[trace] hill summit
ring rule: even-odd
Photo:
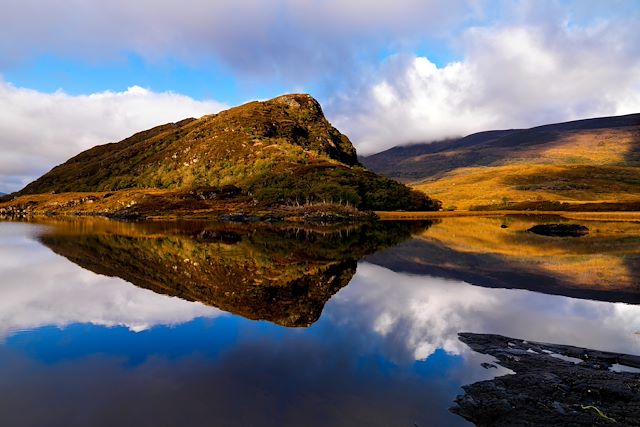
[[[260,102],[252,102],[198,119],[190,118],[156,127],[136,134],[119,142],[97,146],[81,153],[53,169],[18,192],[18,196],[47,194],[51,196],[73,193],[104,193],[89,197],[89,203],[97,202],[91,213],[101,215],[112,192],[144,192],[143,197],[118,199],[117,206],[108,206],[109,212],[117,211],[123,205],[147,203],[147,214],[164,209],[201,210],[203,206],[189,206],[181,202],[187,193],[201,200],[244,197],[243,210],[282,205],[336,204],[360,210],[435,210],[440,205],[417,191],[367,170],[358,162],[356,151],[349,139],[330,124],[317,101],[307,94],[291,94]],[[76,205],[86,205],[85,198],[53,201],[50,196],[44,213],[59,212],[59,206],[72,206],[65,213],[78,213]],[[36,203],[43,207],[45,200],[31,198],[29,206],[31,211],[39,212]],[[158,198],[173,197],[172,208]],[[157,199],[152,208],[148,197],[152,194]]]
[[[358,165],[355,149],[347,137],[343,135],[327,121],[318,102],[307,94],[282,95],[266,102],[252,102],[215,114],[163,125],[138,133],[120,142],[98,146],[77,155],[25,187],[20,194],[78,191],[111,191],[126,188],[179,188],[206,185],[244,184],[279,163],[334,161],[350,166]]]

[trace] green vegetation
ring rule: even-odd
[[[357,167],[350,168],[344,167],[299,167],[289,171],[265,176],[252,183],[250,187],[257,200],[270,203],[301,204],[319,202],[343,204],[365,210],[400,210],[431,211],[440,209],[440,203],[427,197],[421,193],[395,181],[372,173]]]

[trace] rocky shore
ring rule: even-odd
[[[497,377],[492,380],[478,382],[463,387],[465,394],[457,397],[451,411],[480,426],[640,426],[640,356],[606,352],[576,347],[535,342],[495,335],[461,333],[458,338],[475,351],[495,357],[500,365],[512,370],[515,374]],[[486,369],[493,369],[493,364],[482,364]]]

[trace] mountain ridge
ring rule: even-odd
[[[18,194],[33,194],[54,191],[112,191],[127,188],[179,188],[193,185],[219,185],[214,174],[206,172],[208,168],[224,161],[267,162],[271,160],[288,160],[285,152],[265,153],[265,149],[249,149],[270,143],[272,147],[292,150],[301,149],[308,156],[315,156],[320,161],[335,161],[351,166],[358,165],[355,149],[349,140],[327,121],[318,102],[307,94],[284,95],[264,102],[254,101],[214,114],[195,119],[191,118],[154,127],[137,133],[121,141],[97,146],[78,154],[26,186]],[[221,184],[236,183],[237,179],[227,179]],[[225,166],[216,172],[226,177]],[[249,173],[240,167],[239,174]],[[240,165],[228,165],[227,170]],[[115,166],[122,163],[122,167]]]
[[[528,129],[514,129],[482,132],[457,139],[390,149],[372,156],[359,158],[371,170],[396,179],[443,201],[446,209],[477,209],[498,210],[507,209],[540,210],[588,209],[599,210],[598,204],[618,205],[606,207],[616,210],[637,210],[640,204],[640,113],[620,116],[594,118],[544,125]]]

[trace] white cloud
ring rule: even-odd
[[[418,360],[426,359],[438,348],[452,354],[468,354],[469,350],[457,337],[458,332],[490,333],[538,341],[573,345],[634,354],[640,352],[640,342],[635,335],[640,328],[640,306],[583,300],[519,290],[485,288],[440,278],[396,273],[382,267],[363,262],[358,265],[357,272],[349,286],[341,290],[329,303],[325,309],[333,321],[346,327],[374,332],[382,338],[385,354],[398,359],[412,358]]]
[[[541,23],[534,20],[514,26],[497,26],[470,28],[460,41],[464,59],[439,68],[425,57],[399,55],[389,59],[374,82],[351,92],[334,98],[328,110],[338,126],[351,137],[361,154],[369,154],[396,145],[413,142],[425,142],[492,129],[525,127],[582,118],[640,112],[640,56],[637,52],[640,36],[635,26],[622,22],[599,22],[586,27],[571,26],[559,16]]]
[[[288,87],[303,88],[310,83],[330,100],[325,109],[330,119],[351,138],[361,154],[370,154],[394,145],[437,140],[489,129],[523,127],[580,118],[640,111],[640,34],[637,30],[637,3],[620,0],[605,7],[596,2],[525,1],[510,3],[463,0],[448,2],[417,0],[377,1],[344,0],[244,0],[232,3],[220,1],[154,1],[25,0],[4,6],[0,19],[4,37],[0,38],[0,67],[5,68],[44,55],[103,63],[133,52],[156,66],[165,60],[197,64],[223,63],[240,76],[254,75],[264,84],[276,81]],[[222,107],[218,102],[200,102],[181,95],[132,89],[119,93],[108,92],[86,96],[71,96],[64,93],[46,94],[14,87],[0,80],[0,191],[14,191],[58,162],[90,146],[120,139],[156,124],[217,111]],[[438,67],[428,57],[409,53],[424,42],[439,54],[456,52],[460,59]],[[376,70],[381,52],[398,52]],[[470,21],[477,26],[463,30]]]
[[[53,93],[44,93],[29,89],[19,88],[0,80],[0,153],[0,192],[18,191],[22,186],[46,172],[52,167],[83,151],[96,145],[121,140],[137,132],[154,126],[187,118],[218,112],[224,105],[214,101],[197,101],[189,97],[169,92],[157,93],[135,86],[123,92],[104,92],[87,95],[73,96],[60,91]]]
[[[40,228],[31,224],[1,223],[0,228],[0,269],[3,275],[0,284],[0,341],[17,331],[47,326],[63,327],[75,323],[88,323],[105,326],[125,326],[134,331],[141,331],[157,325],[173,325],[189,321],[197,317],[215,317],[225,314],[218,309],[204,305],[158,294],[132,285],[118,278],[102,276],[85,270],[57,255],[33,240]]]

